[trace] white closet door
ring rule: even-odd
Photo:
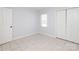
[[[3,34],[3,26],[4,28],[3,21],[3,15],[2,8],[0,8],[0,44],[2,42],[4,37]]]
[[[9,27],[12,26],[12,10],[7,8],[0,8],[0,44],[3,44],[4,43],[12,40],[12,28]]]
[[[79,8],[73,8],[75,9],[71,9],[67,10],[67,39],[71,41],[79,43]]]
[[[64,39],[66,39],[66,10],[61,10],[63,11],[57,11],[57,15],[56,26],[56,31],[57,37]]]

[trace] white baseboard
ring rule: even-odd
[[[34,32],[36,33],[32,33],[22,36],[12,38],[12,40],[5,41],[1,43],[0,44],[1,45],[2,45],[11,41],[23,38],[29,36],[36,34],[38,34],[38,32]]]
[[[29,36],[40,33],[41,34],[46,35],[51,37],[56,38],[56,36],[46,33],[38,32],[34,33],[31,33],[26,35],[13,38],[13,40],[19,39]]]
[[[20,39],[28,36],[34,35],[39,33],[45,35],[55,38],[57,38],[55,36],[47,33],[35,32],[36,33],[32,33],[22,36],[11,38],[14,40]],[[8,41],[3,43],[2,44],[8,43],[6,42],[10,42]],[[11,41],[13,40],[9,40]]]
[[[31,33],[26,35],[15,37],[12,39],[14,40],[23,38],[29,36],[39,33],[37,32],[35,33]]]
[[[56,36],[48,33],[44,33],[40,32],[40,34],[46,35],[51,37],[56,38]]]

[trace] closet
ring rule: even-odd
[[[68,9],[67,12],[67,39],[74,42],[79,43],[79,8],[71,8],[73,9]]]
[[[58,38],[66,39],[66,10],[59,10],[58,12],[57,10],[56,17],[57,15],[56,24],[56,34]]]
[[[0,44],[2,44],[12,40],[12,9],[8,8],[0,8]]]
[[[71,41],[77,43],[79,43],[79,8],[70,8],[72,9],[68,9],[55,12],[57,13],[56,17],[57,15],[57,19],[56,22],[57,20],[56,25],[57,25],[56,28],[57,26],[56,30],[57,28],[56,33],[57,35],[56,36],[63,39]]]

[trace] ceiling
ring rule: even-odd
[[[59,10],[64,9],[71,8],[73,7],[5,7],[8,8],[31,8],[38,11],[46,10],[50,9]]]
[[[46,9],[50,9],[59,10],[64,9],[71,8],[73,7],[31,7],[33,8],[40,11]]]

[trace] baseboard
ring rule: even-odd
[[[48,33],[44,33],[40,32],[40,34],[46,35],[51,37],[56,38],[56,36]]]
[[[1,46],[13,40],[7,40],[9,41],[5,41],[1,43],[0,42],[0,46]]]
[[[38,34],[38,32],[34,32],[36,33],[31,33],[27,35],[16,37],[12,38],[12,40],[9,40],[0,44],[0,46],[1,46],[8,43],[8,42],[12,42],[11,41],[23,38],[29,36],[36,34]]]
[[[26,37],[37,34],[41,34],[46,35],[51,37],[55,37],[54,36],[47,33],[35,32],[36,33],[32,33],[22,36],[12,38],[12,40],[5,42],[1,44],[0,45],[1,46],[11,41],[19,39]]]
[[[31,33],[26,35],[15,37],[12,39],[14,40],[23,38],[29,36],[39,33],[37,32],[33,33]]]

